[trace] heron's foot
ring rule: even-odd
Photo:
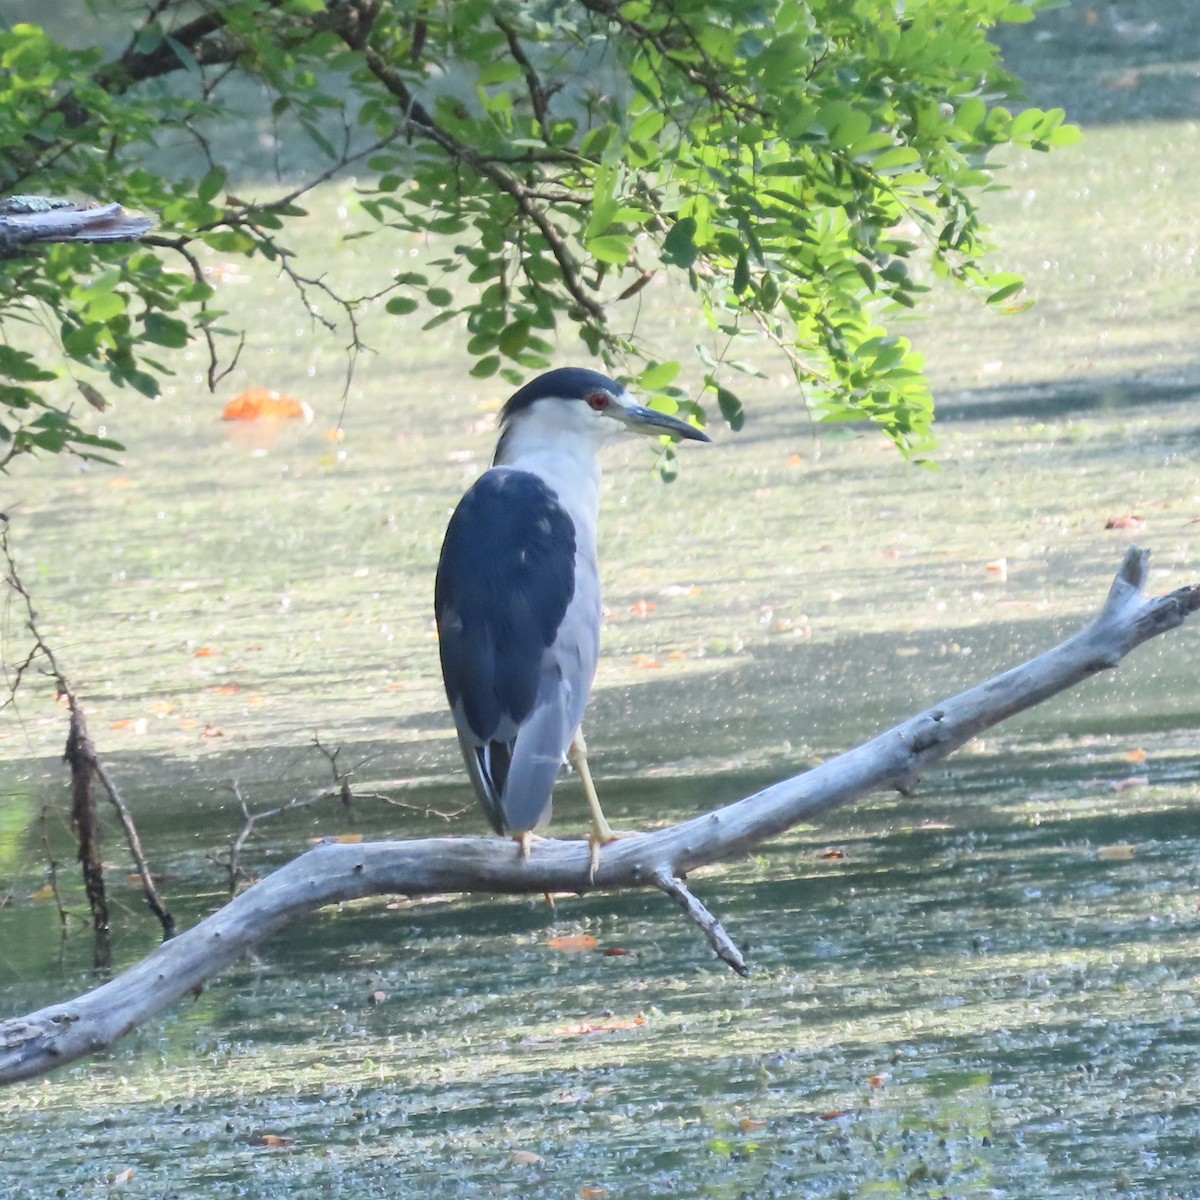
[[[604,818],[597,822],[593,822],[593,827],[588,836],[589,850],[589,883],[593,883],[600,863],[600,856],[602,848],[613,841],[623,838],[637,836],[637,831],[613,830]]]
[[[521,857],[524,862],[530,862],[532,843],[535,841],[543,841],[547,839],[530,831],[526,831],[517,835],[513,835],[512,840],[517,843],[520,848]]]

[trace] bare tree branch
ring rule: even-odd
[[[121,1036],[239,958],[253,945],[295,918],[327,904],[383,894],[422,895],[459,891],[518,895],[656,886],[674,897],[734,968],[741,957],[718,923],[678,880],[701,866],[740,855],[754,845],[802,821],[883,788],[909,788],[922,771],[991,726],[1117,664],[1134,646],[1180,626],[1200,605],[1200,585],[1145,599],[1148,553],[1131,547],[1098,616],[1077,634],[1035,658],[903,722],[856,749],[747,798],[666,829],[606,845],[592,884],[587,842],[537,841],[528,862],[510,841],[491,838],[436,838],[367,844],[324,843],[271,874],[193,928],[166,943],[130,970],[82,997],[0,1023],[0,1084],[36,1076],[113,1044]]]
[[[70,714],[69,732],[64,756],[71,766],[73,786],[72,821],[80,841],[79,854],[96,933],[96,965],[107,965],[109,952],[107,907],[91,786],[93,777],[98,778],[119,816],[142,883],[144,897],[163,927],[164,938],[170,938],[176,929],[174,919],[161,900],[143,852],[136,825],[113,780],[100,761],[87,732],[85,716],[75,692],[39,628],[31,594],[22,581],[9,542],[7,517],[0,513],[0,553],[6,569],[5,583],[21,599],[26,611],[26,626],[35,642],[27,658],[19,665],[10,681],[10,696],[0,708],[12,701],[26,672],[37,659],[43,659],[61,697],[66,700]]]

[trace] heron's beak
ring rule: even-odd
[[[621,416],[631,429],[651,433],[667,432],[683,439],[711,442],[711,438],[700,429],[674,417],[637,404],[632,404],[622,407]]]

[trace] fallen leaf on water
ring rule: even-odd
[[[999,558],[985,563],[985,571],[990,577],[995,578],[1001,581],[1007,580],[1008,576],[1008,564],[1006,558]]]
[[[823,1113],[819,1114],[819,1119],[824,1121],[835,1120],[851,1114],[852,1110],[831,1110]]]
[[[642,655],[635,656],[634,666],[643,670],[651,670],[662,669],[662,663],[652,656]]]
[[[1125,530],[1136,531],[1144,529],[1146,525],[1146,521],[1144,517],[1134,514],[1107,519],[1105,526],[1105,530]]]
[[[631,606],[630,610],[633,615],[644,618],[656,609],[656,604],[652,601],[648,601],[644,599],[640,599]]]
[[[193,651],[193,657],[198,658],[203,658],[216,656],[217,651],[211,648],[203,647]]]
[[[131,732],[138,734],[144,734],[149,726],[145,717],[120,719],[111,723],[109,727],[112,731]]]
[[[111,1177],[111,1184],[122,1184],[130,1182],[135,1178],[137,1173],[134,1168],[127,1168]]]
[[[325,843],[336,844],[358,844],[363,842],[364,835],[356,833],[348,834],[310,837],[306,842],[310,845],[317,845]]]
[[[631,1019],[616,1019],[609,1021],[595,1023],[589,1022],[583,1022],[561,1028],[554,1031],[561,1036],[581,1036],[599,1033],[611,1032],[643,1027],[647,1024],[647,1019],[642,1013]]]
[[[1144,776],[1131,776],[1125,779],[1111,781],[1111,786],[1112,790],[1120,792],[1144,787],[1149,785],[1149,777]]]
[[[597,947],[598,941],[594,936],[587,934],[558,935],[547,940],[547,945],[550,949],[566,953],[578,953],[592,950]]]
[[[269,1148],[281,1148],[295,1145],[296,1139],[290,1136],[271,1133],[263,1133],[251,1139],[252,1144],[260,1145]]]
[[[1112,844],[1096,848],[1096,858],[1103,861],[1124,861],[1133,859],[1135,852],[1135,847],[1131,844]]]
[[[241,393],[230,401],[222,411],[222,420],[229,421],[282,420],[301,420],[308,424],[313,418],[313,411],[307,403],[270,388],[256,387]]]
[[[510,1153],[509,1158],[510,1163],[517,1165],[534,1165],[544,1162],[543,1157],[531,1151],[523,1150],[515,1150]]]
[[[741,1130],[746,1133],[758,1131],[767,1128],[768,1124],[767,1120],[746,1117],[741,1119],[740,1124]]]
[[[890,1073],[886,1072],[880,1072],[869,1077],[867,1082],[869,1087],[876,1088],[883,1086],[891,1077]]]
[[[240,686],[235,684],[226,684],[217,686],[209,690],[217,694],[226,695],[230,695],[238,693],[242,690]]]
[[[1127,92],[1134,91],[1140,88],[1142,84],[1142,74],[1137,68],[1129,68],[1112,75],[1105,81],[1104,85],[1108,90],[1116,92]]]
[[[797,468],[803,465],[804,460],[801,454],[797,453],[792,453],[788,455],[787,464],[790,468]]]
[[[1139,765],[1145,762],[1147,758],[1147,752],[1143,749],[1138,748],[1127,751],[1123,756],[1125,760],[1134,764]]]
[[[586,1186],[581,1188],[578,1194],[580,1200],[604,1200],[609,1194],[606,1188],[599,1186]]]

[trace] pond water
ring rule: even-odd
[[[877,797],[691,878],[751,961],[752,978],[736,979],[658,893],[525,900],[453,897],[369,902],[314,914],[98,1058],[0,1092],[0,1200],[82,1197],[528,1196],[533,1197],[775,1196],[1200,1197],[1200,774],[1196,628],[1145,646],[1119,668],[979,739],[929,778],[915,798]],[[1194,120],[1094,128],[1082,149],[1011,167],[1009,192],[990,201],[1005,260],[1031,277],[1040,306],[1007,323],[943,296],[911,334],[928,352],[945,418],[937,472],[916,470],[856,431],[815,443],[775,362],[747,394],[747,430],[685,454],[680,481],[663,489],[643,447],[608,460],[602,529],[608,615],[588,738],[613,824],[642,829],[699,812],[797,771],[1053,643],[1095,612],[1131,539],[1154,548],[1154,591],[1200,577],[1193,165],[1200,151]],[[313,404],[314,424],[268,436],[223,427],[192,358],[159,404],[119,397],[102,421],[131,448],[117,469],[22,468],[5,488],[15,553],[47,636],[80,692],[99,751],[135,811],[153,866],[182,925],[218,907],[242,816],[332,788],[333,774],[313,735],[353,774],[354,810],[333,797],[264,823],[244,852],[247,869],[262,875],[319,837],[480,833],[443,706],[430,611],[433,565],[449,508],[489,455],[497,394],[383,321],[363,326],[378,355],[363,365],[343,411],[339,352],[288,312],[277,280],[233,277],[221,299],[258,330],[229,391],[274,385]],[[63,713],[39,678],[0,723],[0,1016],[18,1014],[90,988],[90,937],[44,895],[48,844],[69,909],[83,911],[63,815]],[[135,962],[156,942],[114,828],[106,844],[119,966]],[[583,804],[571,779],[561,784],[554,833],[579,835]],[[319,238],[354,219],[347,189],[325,192]],[[22,614],[9,604],[2,629],[5,663],[28,652]],[[691,318],[662,299],[658,335],[686,346]],[[351,279],[375,252],[359,241],[330,269]]]
[[[541,902],[452,897],[410,906],[382,901],[322,913],[269,940],[255,957],[125,1040],[114,1053],[0,1094],[5,1150],[0,1196],[208,1196],[427,1195],[632,1196],[1097,1195],[1194,1196],[1200,1089],[1197,773],[1192,745],[1164,733],[1144,740],[1153,784],[1125,787],[1132,773],[1111,738],[1009,746],[997,755],[979,754],[935,782],[916,804],[882,803],[773,842],[751,860],[697,874],[692,883],[724,920],[755,968],[747,982],[713,963],[696,934],[658,894],[560,898],[553,912]],[[6,916],[4,1004],[12,1011],[86,988],[78,944],[57,947],[52,916],[25,906]],[[621,791],[628,808],[668,820],[691,809],[695,794],[684,780]],[[186,837],[157,848],[183,875],[172,888],[189,916],[213,902]],[[596,948],[569,954],[550,939],[585,933]],[[718,784],[735,795],[759,781],[723,775]],[[125,937],[119,948],[126,958],[147,947]]]

